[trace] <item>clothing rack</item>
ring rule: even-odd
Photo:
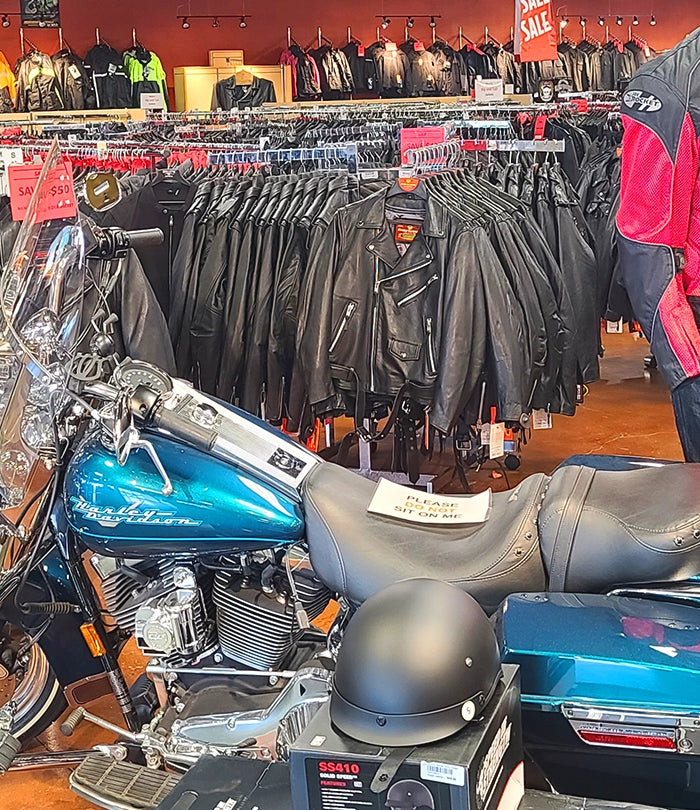
[[[455,166],[464,151],[495,152],[563,153],[565,149],[565,140],[526,140],[518,139],[486,140],[452,139],[439,144],[435,144],[408,150],[406,154],[409,170],[413,173],[418,174],[428,171],[434,171]]]
[[[322,161],[327,164],[325,168],[339,168],[330,164],[330,162],[344,161],[349,173],[358,173],[358,153],[357,144],[344,144],[339,146],[327,146],[297,149],[222,151],[212,152],[209,157],[209,165],[276,165],[294,162],[309,162]]]

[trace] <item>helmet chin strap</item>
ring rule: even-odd
[[[370,786],[370,790],[375,794],[379,794],[385,791],[391,782],[400,767],[411,755],[415,751],[415,746],[410,747],[400,747],[389,749],[383,749],[389,751],[388,755],[380,765],[375,774]]]

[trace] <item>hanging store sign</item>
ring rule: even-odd
[[[558,60],[556,27],[552,11],[551,0],[516,0],[515,52],[520,58],[520,62]]]
[[[140,109],[155,110],[161,111],[165,109],[165,103],[163,93],[140,93]]]
[[[74,188],[72,167],[68,162],[57,166],[50,171],[46,180],[36,213],[37,221],[41,222],[54,219],[65,219],[77,216],[77,202]],[[22,221],[26,215],[43,167],[41,164],[9,165],[8,170],[10,201],[13,221]]]
[[[502,79],[481,79],[477,78],[474,83],[475,95],[475,99],[476,103],[482,103],[486,104],[500,102],[504,100],[504,84]]]
[[[20,0],[20,4],[21,26],[25,28],[60,28],[60,21],[59,0]]]
[[[401,159],[402,165],[408,165],[408,150],[414,149],[445,142],[447,136],[445,127],[439,126],[423,126],[425,127],[405,128],[400,129],[400,137]]]

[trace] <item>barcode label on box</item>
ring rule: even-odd
[[[461,786],[465,786],[465,772],[463,766],[451,765],[440,763],[428,762],[422,761],[420,767],[420,774],[422,779],[439,782],[452,785]]]

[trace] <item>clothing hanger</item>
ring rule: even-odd
[[[236,80],[236,84],[241,86],[252,85],[256,77],[253,73],[243,66],[235,68],[234,76]]]

